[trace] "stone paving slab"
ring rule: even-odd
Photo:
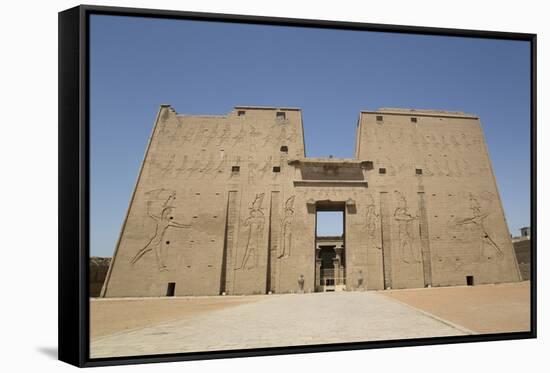
[[[207,351],[316,344],[418,338],[469,334],[466,330],[448,324],[383,295],[370,292],[342,292],[337,293],[288,294],[266,296],[257,301],[178,320],[166,322],[136,330],[121,333],[96,339],[91,344],[91,358],[186,352]]]

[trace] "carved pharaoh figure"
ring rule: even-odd
[[[471,225],[475,227],[480,239],[479,246],[479,259],[487,255],[487,248],[492,249],[499,257],[503,257],[503,252],[491,236],[486,226],[485,221],[489,214],[488,212],[481,212],[481,205],[478,200],[474,195],[470,193],[470,206],[473,216],[471,217],[459,220],[455,225]]]
[[[398,206],[394,213],[394,218],[398,223],[399,248],[402,261],[406,263],[416,262],[419,263],[421,262],[417,256],[413,246],[413,235],[412,231],[413,225],[413,221],[418,218],[415,214],[414,217],[410,212],[407,206],[407,202],[405,198],[401,193],[398,192]]]
[[[162,252],[164,236],[168,228],[172,227],[177,228],[187,228],[191,226],[178,223],[173,220],[172,212],[174,207],[170,205],[175,198],[175,192],[162,189],[151,191],[158,196],[169,194],[162,205],[159,213],[155,214],[153,206],[156,201],[150,199],[147,204],[147,214],[157,223],[153,234],[146,245],[130,260],[130,264],[134,264],[139,260],[147,253],[154,250],[158,267],[160,271],[168,270],[163,260]]]
[[[243,224],[248,229],[245,250],[242,261],[239,267],[235,268],[235,270],[242,269],[252,269],[256,267],[258,263],[258,251],[262,242],[263,231],[264,229],[265,218],[261,207],[265,193],[261,193],[256,195],[249,212],[249,216],[245,220]]]

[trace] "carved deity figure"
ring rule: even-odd
[[[282,236],[281,253],[278,257],[279,259],[284,258],[289,258],[291,251],[292,228],[294,213],[293,205],[294,205],[295,196],[291,196],[293,197],[288,198],[285,204],[284,216],[282,222]]]
[[[235,270],[242,269],[252,269],[256,267],[258,263],[258,251],[262,242],[262,239],[265,221],[265,217],[261,207],[265,193],[261,193],[256,195],[251,207],[250,208],[249,216],[245,220],[243,225],[248,228],[246,244],[242,262],[239,267],[235,268]]]
[[[378,222],[379,216],[376,212],[375,204],[372,196],[369,194],[367,195],[366,216],[366,223],[367,231],[368,235],[371,239],[375,237],[376,227]]]
[[[412,231],[413,227],[413,221],[418,218],[415,214],[414,217],[410,212],[407,206],[407,202],[404,196],[399,192],[398,205],[394,213],[394,218],[398,223],[399,248],[402,261],[406,263],[416,262],[419,263],[421,262],[417,256],[413,246],[413,235]]]
[[[187,228],[191,226],[178,223],[173,220],[172,212],[175,208],[169,204],[175,199],[175,192],[162,189],[153,191],[157,195],[168,195],[159,212],[156,215],[152,206],[156,202],[153,200],[148,201],[147,206],[147,214],[157,223],[153,234],[147,243],[130,261],[131,265],[135,263],[147,253],[154,250],[158,267],[160,271],[168,270],[162,258],[163,239],[167,229],[171,227],[178,228]]]
[[[473,216],[471,217],[459,220],[455,225],[473,225],[476,229],[479,235],[480,242],[479,245],[479,257],[480,259],[487,254],[486,249],[491,247],[499,257],[504,256],[502,251],[490,235],[485,223],[485,220],[489,214],[488,212],[481,212],[481,205],[478,200],[470,192],[470,207]]]

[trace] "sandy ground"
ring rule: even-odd
[[[92,339],[112,334],[131,330],[172,320],[190,318],[201,314],[252,302],[258,301],[263,296],[228,296],[226,297],[185,297],[163,298],[95,298],[90,300],[90,334]]]
[[[384,291],[377,292],[443,319],[459,325],[478,333],[495,333],[525,331],[530,331],[530,281],[507,284],[451,287]]]

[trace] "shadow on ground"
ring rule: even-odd
[[[57,346],[53,347],[38,347],[37,350],[41,353],[45,355],[50,358],[57,360],[58,358],[58,350]]]

